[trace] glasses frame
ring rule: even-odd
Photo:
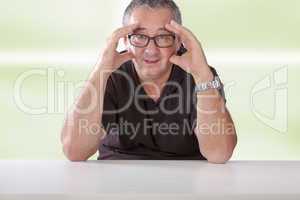
[[[148,46],[151,40],[153,40],[155,44],[158,48],[169,48],[173,46],[176,38],[177,37],[173,34],[163,34],[152,37],[142,34],[131,34],[127,36],[129,37],[128,38],[129,40],[131,45],[138,48],[144,48]],[[164,46],[162,47],[158,45],[156,39],[157,37],[161,37],[162,36],[172,36],[173,40],[174,40],[173,44],[172,44],[168,46]],[[143,36],[147,38],[148,38],[147,43],[145,45],[141,46],[137,46],[132,43],[131,40],[132,37],[136,35],[138,35]]]

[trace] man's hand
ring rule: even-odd
[[[116,50],[118,46],[119,40],[124,37],[133,32],[138,26],[138,24],[133,24],[131,25],[125,26],[114,31],[110,37],[107,41],[107,43],[99,60],[97,66],[102,67],[100,68],[113,71],[115,70],[119,67],[125,62],[133,58],[133,57],[132,53],[128,52],[123,53],[121,54]]]
[[[175,64],[181,67],[193,76],[196,82],[205,82],[210,81],[213,79],[213,75],[210,69],[208,64],[203,50],[200,43],[191,31],[172,20],[171,23],[166,25],[166,29],[178,35],[182,41],[182,42],[184,46],[187,50],[187,52],[181,56],[174,55],[170,58],[170,62]]]

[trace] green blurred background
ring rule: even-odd
[[[64,117],[64,113],[80,89],[78,85],[88,77],[109,34],[120,25],[122,13],[128,1],[124,0],[91,0],[87,1],[55,0],[30,0],[22,1],[12,0],[8,1],[0,0],[1,9],[0,16],[0,86],[1,94],[0,159],[65,159],[61,150],[60,133]],[[236,125],[239,142],[232,159],[245,160],[298,160],[300,156],[299,114],[300,108],[298,101],[298,88],[300,73],[300,12],[300,1],[296,0],[279,1],[275,0],[209,0],[178,0],[177,2],[181,8],[185,26],[191,29],[202,43],[210,64],[216,68],[225,85],[228,106]],[[32,69],[45,75],[33,75],[24,80],[19,88],[20,93],[16,93],[18,82],[26,72],[33,72]],[[24,106],[35,108],[46,107],[46,112],[31,113],[24,110]],[[23,107],[17,99],[22,96]],[[254,94],[257,88],[262,89]]]

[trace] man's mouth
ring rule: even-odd
[[[154,64],[159,62],[159,59],[144,59],[144,62],[147,64]]]

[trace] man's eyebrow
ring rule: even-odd
[[[160,28],[157,30],[163,31],[170,32],[170,31],[163,27],[161,28]]]
[[[167,34],[171,34],[174,35],[174,33],[170,31],[165,28],[163,28],[163,27],[157,30],[167,32]]]
[[[136,32],[146,30],[146,28],[140,27],[138,28],[137,28],[133,31]]]
[[[147,30],[147,29],[143,27],[140,27],[136,29],[135,28],[134,32],[142,31]],[[163,27],[162,27],[157,30],[159,31],[165,31],[169,33],[173,33],[171,32],[165,28]]]

